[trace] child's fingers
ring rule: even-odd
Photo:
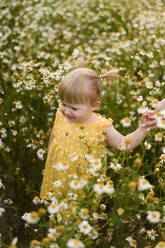
[[[155,117],[154,118],[155,113],[153,112],[149,112],[148,114],[148,118],[154,119]]]
[[[157,129],[157,123],[154,121],[151,122],[145,125],[145,129],[148,131],[152,130]]]
[[[150,130],[152,130],[157,129],[157,125],[155,125],[147,128]]]
[[[151,116],[147,118],[152,121],[153,120],[155,120],[155,117],[154,117]]]
[[[156,117],[152,114],[146,113],[148,114],[143,115],[142,118],[143,119],[150,120],[154,120],[155,118]]]
[[[150,113],[148,114],[154,114],[154,111],[150,110],[146,112]]]
[[[157,126],[157,122],[158,121],[155,120],[145,123],[145,126],[148,128],[150,128],[154,126]]]

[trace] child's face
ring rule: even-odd
[[[85,104],[73,104],[67,103],[62,101],[60,105],[60,109],[63,114],[67,119],[69,122],[74,123],[87,123],[90,118],[95,108],[96,107]]]

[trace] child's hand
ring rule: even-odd
[[[143,114],[142,118],[142,122],[141,126],[147,130],[145,131],[149,131],[157,128],[157,122],[154,116],[154,112],[150,111],[148,111],[144,114]]]
[[[161,101],[159,102],[161,103],[159,103],[157,108],[155,112],[159,112],[163,110],[165,110],[165,98]]]

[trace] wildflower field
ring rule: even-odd
[[[59,101],[57,93],[59,84],[78,58],[83,57],[89,61],[88,66],[101,74],[115,67],[119,69],[119,76],[117,80],[110,84],[103,80],[102,105],[98,112],[107,118],[111,117],[114,121],[114,126],[124,135],[136,129],[140,122],[141,117],[148,109],[155,110],[159,101],[165,97],[165,2],[160,0],[66,0],[0,0],[0,7],[0,247],[19,248],[125,248],[133,247],[142,248],[165,248],[165,117],[161,113],[156,116],[159,124],[158,129],[151,131],[143,143],[132,152],[116,151],[109,147],[108,163],[106,176],[102,177],[98,167],[95,173],[84,175],[84,187],[75,187],[69,198],[44,200],[39,198],[49,139]]]

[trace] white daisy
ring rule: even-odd
[[[128,117],[126,117],[124,118],[120,121],[124,128],[125,127],[130,127],[131,125],[131,119]]]
[[[14,103],[16,107],[16,109],[22,109],[23,105],[22,105],[21,101],[15,101]]]
[[[144,144],[147,150],[150,150],[151,146],[151,144],[150,144],[146,141],[145,140]]]
[[[135,240],[130,236],[128,237],[124,240],[128,241],[130,246],[136,248],[136,240]]]
[[[49,228],[48,231],[48,237],[50,237],[54,239],[52,240],[56,240],[56,239],[59,235],[59,234],[55,228]]]
[[[74,179],[76,180],[72,180],[70,183],[70,187],[73,189],[78,190],[76,189],[81,189],[85,186],[87,182],[85,180],[81,179],[82,180]]]
[[[3,184],[1,178],[0,180],[0,188],[5,189],[5,186]]]
[[[163,133],[159,132],[158,131],[155,135],[155,141],[162,141],[163,137]]]
[[[110,169],[111,167],[114,171],[118,171],[122,168],[121,164],[120,164],[117,162],[110,162]]]
[[[0,216],[2,216],[2,215],[5,211],[5,209],[1,207],[0,208]]]
[[[104,193],[104,184],[100,183],[98,184],[96,184],[92,187],[94,187],[94,191],[99,195],[103,193]]]
[[[102,166],[102,164],[101,159],[91,159],[90,162],[91,163],[91,167],[95,170],[97,170],[101,168]]]
[[[147,220],[149,220],[149,222],[154,223],[158,223],[160,219],[160,212],[156,211],[148,211],[147,214]]]
[[[18,238],[16,237],[12,240],[11,244],[14,246],[17,244],[18,240]]]
[[[147,190],[152,188],[152,185],[148,182],[150,181],[146,180],[143,176],[143,178],[140,178],[138,181],[138,190],[140,191]]]
[[[155,247],[156,248],[165,248],[165,242],[164,241],[160,241]]]
[[[142,114],[147,113],[145,112],[149,109],[143,106],[140,106],[137,110],[139,114]]]
[[[50,214],[54,214],[59,212],[60,208],[58,204],[54,202],[52,202],[48,207],[47,209]]]
[[[83,208],[81,209],[79,214],[82,219],[88,219],[89,217],[89,210],[87,208]]]
[[[100,218],[99,213],[95,212],[92,214],[92,215],[94,219],[99,219]]]
[[[158,128],[160,128],[165,129],[165,119],[159,118],[157,118],[157,124]]]
[[[113,184],[108,184],[104,186],[104,192],[110,195],[112,195],[115,191],[114,186],[113,188]]]
[[[84,248],[85,247],[83,243],[77,239],[69,239],[66,245],[67,245],[68,248]]]
[[[57,180],[53,182],[54,187],[60,187],[62,184],[61,180]]]
[[[45,151],[41,148],[37,151],[37,155],[39,159],[43,160],[44,159],[43,155],[44,157]]]
[[[37,196],[35,196],[32,201],[35,205],[42,203],[42,199],[41,201],[40,198]]]
[[[160,157],[161,161],[164,162],[165,162],[165,153],[163,153]]]
[[[90,161],[94,159],[92,155],[86,154],[85,157],[86,160],[90,162]]]
[[[22,218],[29,224],[34,224],[38,223],[38,222],[40,219],[38,213],[35,211],[33,211],[29,213],[25,213]]]
[[[52,243],[50,246],[50,248],[59,248],[59,245],[55,243]]]
[[[84,221],[86,220],[82,221],[83,222],[78,225],[78,226],[80,230],[80,232],[84,233],[85,234],[89,234],[93,228],[89,225],[88,221]]]
[[[69,165],[68,164],[59,162],[59,163],[54,165],[53,168],[54,168],[61,171],[61,170],[65,170],[69,168]]]
[[[157,100],[159,99],[155,98],[153,99],[152,99],[151,103],[150,103],[152,107],[153,108],[157,108],[158,106],[159,101]]]
[[[146,231],[147,235],[151,240],[155,240],[156,236],[160,236],[157,234],[156,235],[156,230],[155,232],[152,228],[152,230],[148,231],[150,230]]]

